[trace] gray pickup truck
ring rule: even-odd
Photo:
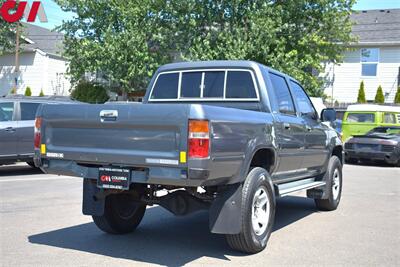
[[[134,231],[141,221],[147,205],[160,205],[176,215],[183,215],[203,209],[209,210],[209,225],[211,232],[226,235],[227,242],[233,249],[253,254],[264,249],[272,230],[276,205],[275,199],[300,190],[307,190],[307,196],[314,199],[317,207],[322,210],[336,210],[341,197],[343,150],[341,142],[335,130],[320,121],[335,121],[335,111],[331,109],[322,110],[320,119],[307,95],[299,83],[291,77],[255,62],[243,61],[210,61],[167,64],[159,68],[150,83],[142,104],[73,105],[42,105],[37,113],[35,137],[38,141],[36,146],[35,163],[48,173],[83,177],[83,213],[92,216],[95,224],[103,231],[113,234],[122,234]]]

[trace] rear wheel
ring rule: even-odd
[[[329,161],[328,169],[325,175],[328,175],[325,178],[327,189],[328,199],[315,199],[316,207],[321,210],[328,211],[335,210],[338,206],[341,198],[342,186],[342,165],[338,157],[332,156]]]
[[[250,171],[243,186],[242,194],[241,231],[239,234],[231,235],[226,235],[227,242],[232,249],[248,253],[256,253],[264,249],[271,234],[274,221],[275,211],[275,202],[272,185],[269,182],[269,174],[265,169],[258,167]]]
[[[146,205],[135,201],[131,195],[127,194],[114,194],[107,197],[105,203],[104,214],[101,216],[92,216],[94,222],[98,228],[107,233],[114,234],[124,234],[129,233],[134,231],[140,223],[144,215],[146,209]]]

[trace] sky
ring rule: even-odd
[[[38,20],[33,24],[50,29],[52,29],[57,26],[61,25],[63,20],[68,20],[73,19],[74,13],[70,12],[66,12],[62,11],[58,5],[54,1],[50,0],[42,0],[41,2],[44,8],[48,19],[48,23],[43,23]],[[353,9],[358,10],[381,9],[400,8],[400,0],[358,0]],[[31,4],[33,0],[27,0]]]

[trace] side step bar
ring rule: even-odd
[[[298,181],[287,183],[276,185],[278,189],[279,195],[281,197],[289,194],[295,192],[323,186],[327,183],[323,181],[316,181],[314,180],[316,179],[312,178],[310,179],[306,179]]]

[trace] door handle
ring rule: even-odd
[[[309,126],[306,126],[306,130],[309,132],[313,129]]]
[[[289,130],[291,129],[289,128],[291,128],[289,123],[283,123],[284,129]]]
[[[116,121],[118,117],[118,110],[102,110],[99,115],[100,115],[101,121],[102,122],[112,121]]]
[[[4,131],[8,132],[12,132],[12,133],[16,131],[15,128],[11,127],[8,127],[4,129],[6,130]]]

